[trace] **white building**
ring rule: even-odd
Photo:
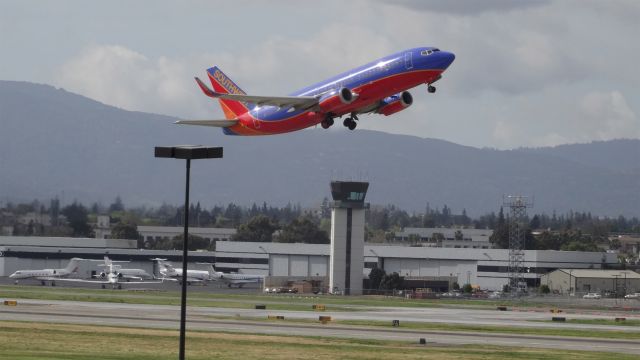
[[[367,277],[371,269],[376,266],[382,268],[388,273],[397,272],[402,276],[413,279],[453,278],[461,285],[469,283],[485,289],[498,290],[508,283],[508,249],[441,248],[369,245],[365,244],[363,276]],[[327,277],[328,273],[330,249],[329,245],[266,243],[240,242],[218,242],[216,246],[216,257],[217,267],[233,272],[261,274],[276,277],[304,278]],[[593,268],[598,269],[604,264],[609,265],[617,264],[617,258],[615,254],[596,252],[583,252],[540,250],[526,250],[524,260],[525,278],[530,286],[538,286],[542,275],[560,268],[587,269]]]
[[[183,235],[184,231],[184,227],[156,226],[138,226],[137,230],[145,242],[174,239],[177,236]],[[223,241],[229,241],[232,236],[236,233],[236,229],[232,228],[190,227],[189,228],[189,234],[201,237],[210,242]]]
[[[474,229],[452,228],[415,228],[407,227],[400,232],[396,232],[394,238],[394,242],[409,242],[413,239],[416,239],[418,243],[424,246],[450,248],[468,248],[489,249],[493,247],[488,238],[493,234],[493,230],[489,229]],[[440,234],[435,237],[434,234]]]

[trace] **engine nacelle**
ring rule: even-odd
[[[105,272],[101,272],[99,275],[99,277],[104,279],[105,277],[106,279],[107,274]]]
[[[407,91],[403,92],[383,99],[381,105],[376,112],[382,114],[386,116],[396,113],[407,108],[412,105],[413,101],[412,95]]]
[[[349,89],[344,87],[339,89],[336,93],[330,93],[324,96],[324,98],[320,100],[320,108],[325,112],[331,112],[345,105],[351,104],[357,97],[357,94],[355,94]]]
[[[355,99],[356,96],[353,93],[350,89],[343,87],[338,92],[338,96],[340,100],[343,104],[348,104],[352,103]]]

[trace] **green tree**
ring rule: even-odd
[[[454,290],[460,290],[460,286],[458,282],[456,280],[454,283],[453,281],[452,288]]]
[[[281,232],[276,239],[277,242],[288,243],[299,243],[322,244],[329,244],[330,240],[326,232],[320,229],[317,224],[307,217],[300,217],[295,219],[289,224],[283,227]]]
[[[109,206],[109,212],[116,212],[123,211],[125,210],[124,205],[120,196],[117,196],[113,203]]]
[[[62,213],[66,218],[69,225],[73,231],[72,235],[75,237],[93,237],[93,232],[91,228],[88,223],[88,212],[86,208],[81,204],[75,202],[72,204],[67,206],[62,209]]]
[[[129,239],[134,240],[139,239],[140,235],[137,230],[137,226],[135,223],[123,222],[119,222],[112,227],[111,234],[111,238],[124,239]]]
[[[392,274],[385,274],[382,278],[379,287],[380,289],[393,290],[397,289],[402,288],[404,280],[404,278],[400,276],[397,272],[393,272]]]
[[[455,240],[456,240],[460,241],[464,239],[464,238],[463,234],[461,230],[456,230],[455,234],[454,235]]]
[[[468,294],[470,294],[471,293],[473,289],[471,284],[464,284],[462,288],[463,293]]]
[[[548,294],[550,293],[550,289],[548,285],[544,284],[539,287],[539,293],[544,294]]]
[[[241,224],[238,228],[237,233],[230,239],[233,241],[256,242],[272,242],[274,232],[279,229],[279,224],[266,216],[262,215],[251,218],[246,224]]]
[[[509,248],[509,224],[506,222],[503,211],[502,206],[498,216],[498,220],[493,233],[490,237],[490,241],[494,246],[496,248],[506,249]]]
[[[370,283],[370,287],[373,289],[379,289],[381,284],[382,279],[386,276],[386,271],[383,269],[376,267],[374,267],[370,272],[369,277]]]

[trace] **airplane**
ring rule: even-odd
[[[248,95],[216,66],[209,68],[207,74],[212,85],[213,90],[196,76],[195,81],[206,96],[218,99],[226,118],[222,120],[178,120],[177,124],[209,126],[222,128],[225,135],[265,135],[278,134],[296,131],[319,124],[326,129],[334,125],[334,119],[346,116],[342,125],[353,131],[357,125],[358,115],[372,113],[388,116],[408,108],[413,102],[413,97],[407,90],[426,83],[429,94],[437,91],[433,84],[441,78],[443,73],[455,59],[454,53],[442,51],[434,47],[419,47],[392,54],[297,91],[288,96],[260,96]]]
[[[211,265],[212,272],[210,277],[215,281],[221,281],[225,283],[230,287],[233,285],[237,285],[240,289],[244,284],[251,283],[259,283],[264,281],[264,276],[260,275],[253,275],[233,273],[225,273],[216,271],[214,266]]]
[[[101,278],[103,279],[108,277],[108,273],[107,269],[114,268],[119,278],[129,281],[132,280],[140,280],[153,278],[154,277],[142,269],[127,268],[123,268],[120,266],[113,267],[113,263],[118,263],[129,262],[127,261],[112,261],[108,256],[104,256],[104,264],[97,265],[106,268],[100,273],[95,275],[96,278]]]
[[[59,281],[87,283],[94,284],[100,284],[104,290],[108,284],[114,289],[122,289],[121,279],[125,278],[121,271],[121,265],[115,265],[114,262],[105,256],[104,263],[99,265],[105,268],[105,269],[102,273],[95,275],[105,280],[96,280],[74,279],[65,278],[59,279]],[[136,281],[129,284],[158,284],[162,281]],[[131,270],[136,270],[134,272],[143,271],[139,269],[128,269]],[[99,260],[91,260],[94,261],[101,261]],[[131,277],[132,279],[137,277]]]
[[[55,286],[55,280],[58,279],[69,276],[71,274],[77,273],[78,269],[78,263],[84,259],[78,258],[72,258],[66,267],[62,269],[53,269],[31,270],[19,270],[15,272],[8,277],[15,279],[15,284],[18,284],[18,280],[23,279],[34,278],[40,280],[43,287],[46,283],[46,281],[51,281],[51,286]]]
[[[159,279],[163,280],[174,281],[181,283],[182,279],[182,268],[176,268],[170,263],[165,260],[167,259],[155,258],[154,261],[158,261],[159,269],[161,276]],[[203,283],[201,282],[209,281],[211,277],[210,271],[200,270],[191,270],[187,269],[187,284],[190,285],[194,282]]]

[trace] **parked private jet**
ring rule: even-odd
[[[214,266],[211,265],[212,270],[211,278],[215,281],[220,281],[226,283],[231,288],[234,284],[240,288],[245,284],[250,283],[260,283],[264,281],[264,276],[260,275],[254,275],[234,273],[225,273],[216,271]]]
[[[72,258],[66,267],[62,269],[53,269],[31,270],[19,270],[10,275],[10,278],[15,279],[15,283],[17,284],[19,279],[36,279],[41,280],[42,285],[46,285],[46,281],[50,281],[52,286],[55,286],[55,280],[58,279],[64,278],[74,273],[77,273],[78,267],[79,262],[84,259],[78,258]]]
[[[163,259],[156,258],[151,260],[158,261],[159,271],[161,276],[159,278],[163,280],[182,282],[182,268],[176,268],[170,263]],[[189,285],[195,282],[200,283],[211,280],[211,274],[209,271],[201,270],[191,270],[187,269],[187,284]]]

